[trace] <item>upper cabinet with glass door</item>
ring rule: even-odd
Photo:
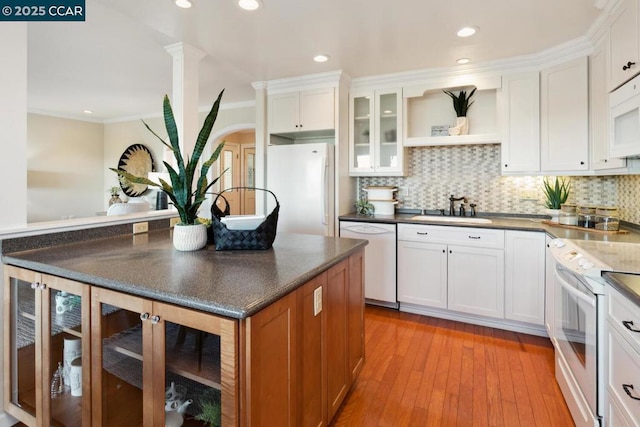
[[[406,151],[402,146],[402,89],[391,89],[389,90],[372,90],[356,91],[351,94],[350,111],[351,124],[350,133],[350,167],[349,171],[351,176],[406,176]]]

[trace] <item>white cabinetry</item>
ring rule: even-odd
[[[607,72],[607,48],[608,38],[605,36],[597,42],[593,52],[589,59],[589,89],[591,165],[591,170],[601,170],[617,168],[622,168],[626,166],[626,159],[611,158],[609,154],[609,125],[608,121],[609,109],[609,97],[606,80]]]
[[[543,325],[545,320],[545,233],[506,230],[505,238],[505,318],[534,324]]]
[[[530,72],[503,76],[502,88],[504,129],[501,148],[502,162],[502,172],[506,174],[517,172],[538,172],[540,168],[540,77],[538,72]]]
[[[609,91],[613,90],[631,78],[640,71],[640,52],[638,4],[638,0],[621,0],[613,18],[610,22],[609,27],[609,50],[610,54],[609,69],[609,83],[608,87]]]
[[[555,259],[550,250],[550,243],[554,239],[546,235],[545,264],[545,328],[549,337],[554,345],[555,346],[554,326],[555,304],[555,295],[554,286],[556,262]]]
[[[588,114],[588,70],[587,57],[582,57],[541,71],[541,169],[545,172],[575,171],[588,170]]]
[[[442,244],[407,241],[398,241],[398,301],[424,306],[442,308],[447,309],[447,244]]]
[[[269,133],[285,133],[334,129],[334,87],[324,88],[275,94],[269,95],[269,107],[268,111],[269,123]]]
[[[404,224],[398,224],[398,300],[402,303],[441,308],[483,316],[503,318],[504,291],[504,232],[500,230]]]
[[[349,171],[351,176],[404,176],[406,172],[406,150],[402,145],[402,90],[395,88],[384,90],[357,90],[352,93],[350,98],[350,116],[352,125],[350,131],[350,164]]]
[[[499,318],[504,318],[504,250],[487,248],[450,245],[448,249],[448,309],[467,313]],[[481,239],[476,230],[468,229],[469,239]]]
[[[606,292],[608,311],[608,358],[607,393],[610,425],[635,426],[640,425],[640,308],[611,286],[606,286]]]

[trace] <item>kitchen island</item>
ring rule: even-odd
[[[222,425],[293,425],[330,421],[362,367],[364,355],[363,330],[363,249],[366,241],[305,235],[279,234],[270,251],[238,251],[218,252],[212,249],[180,253],[172,248],[169,229],[146,234],[121,236],[44,248],[11,251],[12,245],[2,245],[5,270],[5,409],[27,425],[59,417],[78,417],[84,424],[118,425],[125,415],[128,425],[164,425],[165,389],[172,381],[188,388],[186,398],[195,399],[184,413],[185,425],[204,425],[193,418],[203,413],[202,396],[221,403]],[[50,397],[50,382],[68,340],[74,337],[82,339],[82,396]],[[57,306],[66,300],[78,303],[70,310]]]

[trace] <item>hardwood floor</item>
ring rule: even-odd
[[[331,426],[551,426],[574,426],[573,421],[555,379],[553,347],[547,338],[534,336],[417,315],[367,305],[365,312],[365,364],[358,379]]]

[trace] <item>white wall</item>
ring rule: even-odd
[[[36,114],[28,114],[27,153],[27,219],[29,223],[74,218],[95,216],[99,212],[104,210],[104,201],[109,199],[101,170],[103,166],[103,125],[99,123],[60,118]]]

